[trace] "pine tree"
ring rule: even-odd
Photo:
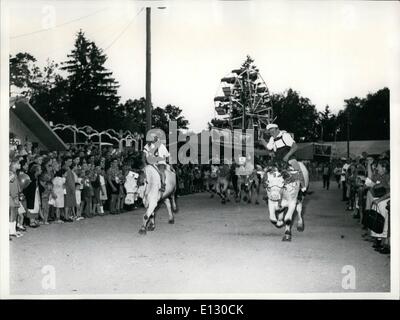
[[[62,69],[68,72],[69,92],[69,106],[68,111],[70,115],[76,122],[77,126],[86,125],[90,125],[96,129],[101,130],[112,126],[113,116],[113,111],[118,105],[120,97],[117,96],[118,82],[112,77],[112,73],[103,66],[107,60],[107,56],[103,53],[102,49],[98,48],[94,42],[88,40],[85,36],[84,32],[80,30],[77,35],[74,46],[74,48],[68,56],[69,60],[63,63]]]

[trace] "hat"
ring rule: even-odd
[[[278,128],[278,125],[276,124],[270,123],[272,124],[268,124],[266,128],[268,130],[275,128]]]
[[[154,141],[155,138],[158,138],[158,140],[164,140],[165,138],[165,134],[161,129],[157,129],[153,128],[154,129],[149,130],[146,135],[146,141]]]
[[[146,141],[149,142],[151,141],[152,143],[154,139],[154,136],[150,134],[149,134],[147,135],[146,136]]]
[[[246,162],[246,157],[239,157],[238,161],[239,165],[244,165]]]

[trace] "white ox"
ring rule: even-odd
[[[157,168],[153,165],[145,165],[143,172],[139,177],[139,196],[143,199],[143,203],[146,210],[143,218],[143,222],[141,227],[139,233],[143,235],[148,231],[153,231],[155,228],[155,223],[154,212],[160,203],[165,202],[169,216],[169,223],[174,224],[174,212],[177,212],[177,208],[175,199],[176,183],[176,175],[174,171],[173,172],[168,164],[165,173],[166,177],[165,184],[165,191],[160,193],[161,181],[160,176]]]
[[[279,172],[277,168],[271,168],[264,177],[264,185],[267,192],[269,216],[270,220],[276,227],[280,228],[285,225],[285,233],[282,241],[291,241],[292,234],[291,233],[292,223],[294,212],[297,211],[298,217],[297,231],[304,231],[304,224],[302,208],[303,196],[299,195],[300,183],[297,171]],[[308,188],[309,182],[309,175],[307,170],[303,163],[299,162],[300,167],[303,173],[305,181],[305,187]]]

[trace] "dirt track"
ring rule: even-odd
[[[323,190],[320,183],[312,183],[311,188],[314,192],[305,202],[305,231],[301,234],[294,229],[292,242],[282,242],[283,230],[277,229],[269,223],[265,202],[258,206],[232,203],[222,205],[216,198],[210,199],[208,194],[197,194],[178,198],[179,210],[174,225],[168,225],[166,208],[162,207],[157,214],[155,231],[142,236],[137,233],[144,213],[142,209],[115,216],[97,217],[69,224],[41,226],[37,229],[31,229],[22,238],[13,240],[10,244],[10,290],[11,294],[63,294],[196,293],[265,293],[330,292],[388,292],[390,284],[390,258],[373,251],[370,243],[362,240],[360,227],[344,209],[344,203],[340,201],[340,193],[334,185],[331,191]],[[54,266],[56,273],[56,290],[44,290],[41,285],[43,275],[41,271],[44,265]],[[342,288],[342,268],[347,265],[354,266],[356,273],[356,290],[346,290]]]

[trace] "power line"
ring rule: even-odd
[[[125,32],[133,22],[139,14],[143,11],[144,7],[142,7],[139,11],[126,26],[117,36],[104,50],[105,51],[106,51],[113,46],[112,45],[125,33]]]
[[[102,40],[99,46],[101,49],[105,43],[108,43],[109,36],[111,37],[115,32],[117,30],[111,30],[114,32],[103,32],[105,29],[110,30],[110,26],[114,26],[116,24],[113,22],[120,22],[122,17],[123,13],[121,15],[117,17],[115,21],[112,22],[108,21],[108,24],[99,29],[95,29],[95,33],[103,36],[107,33],[107,41]],[[47,55],[61,52],[67,50],[67,51],[71,49],[71,47],[66,47],[65,43],[61,46],[59,46],[55,48],[54,47],[47,51],[46,52]],[[86,32],[88,30],[85,30],[85,34]],[[92,33],[94,32],[90,33],[88,34],[94,34]]]
[[[74,19],[55,26],[51,28],[47,29],[42,29],[27,33],[21,34],[15,36],[11,36],[10,39],[12,40],[23,37],[28,36],[39,33],[48,31],[62,26],[70,24],[77,21],[82,20],[86,18],[90,17],[99,13],[106,10],[108,8],[104,8],[99,10],[98,10],[90,14]]]

